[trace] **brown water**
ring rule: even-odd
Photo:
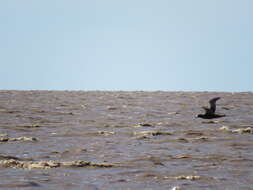
[[[170,189],[175,186],[179,186],[183,190],[209,189],[220,190],[253,190],[253,133],[236,132],[236,129],[253,129],[253,93],[167,92],[100,92],[64,91],[60,92],[50,91],[0,91],[0,134],[6,134],[10,137],[35,137],[38,141],[8,141],[0,143],[0,160],[8,160],[7,156],[13,156],[20,160],[46,161],[50,160],[61,161],[69,161],[84,160],[99,163],[115,163],[114,167],[107,168],[91,167],[61,167],[49,169],[25,169],[0,166],[0,189],[86,189],[90,190],[101,189]],[[207,105],[208,100],[219,95],[222,99],[217,102],[217,112],[228,115],[223,118],[215,119],[211,122],[195,117],[195,115],[202,112],[201,106]],[[196,176],[195,179],[183,179],[179,176]],[[223,126],[227,126],[232,131],[219,130]]]

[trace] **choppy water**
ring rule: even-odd
[[[109,168],[83,167],[63,167],[48,169],[27,169],[0,167],[0,189],[86,189],[90,190],[101,189],[170,189],[175,186],[179,186],[183,190],[218,190],[248,190],[253,189],[253,134],[236,132],[236,129],[253,128],[253,93],[167,92],[82,92],[64,91],[60,92],[50,91],[0,91],[0,134],[6,134],[10,137],[32,137],[37,138],[38,142],[8,141],[0,143],[0,160],[7,159],[9,155],[21,160],[46,161],[50,160],[65,161],[83,160],[101,163],[116,163],[117,166]],[[202,112],[201,106],[207,105],[208,100],[219,95],[222,99],[217,102],[217,113],[226,113],[227,117],[216,119],[212,122],[195,117],[195,115]],[[188,179],[180,179],[180,176],[200,176],[194,180]],[[232,131],[219,130],[224,126],[228,127]]]

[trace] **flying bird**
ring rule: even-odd
[[[199,114],[196,116],[204,119],[210,119],[222,117],[225,117],[225,115],[223,115],[215,114],[216,108],[216,101],[220,99],[220,97],[215,97],[217,98],[214,98],[209,101],[210,107],[211,108],[205,107],[201,107],[205,110],[205,114]]]

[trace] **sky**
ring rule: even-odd
[[[141,90],[154,91],[158,90],[167,91],[253,91],[253,10],[253,0],[247,0],[70,0],[45,0],[41,1],[31,0],[0,0],[0,89],[5,90],[122,90],[126,91]]]

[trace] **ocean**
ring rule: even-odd
[[[173,189],[190,190],[253,190],[253,93],[249,92],[236,93],[222,92],[174,92],[156,91],[152,92],[140,91],[127,92],[123,91],[7,91],[1,90],[0,98],[0,189],[23,189],[82,190],[108,190],[134,190],[138,189],[155,190]],[[204,112],[201,106],[208,106],[208,101],[215,97],[222,97],[217,103],[216,112],[227,116],[222,118],[212,119],[205,119],[197,118],[196,115]]]

